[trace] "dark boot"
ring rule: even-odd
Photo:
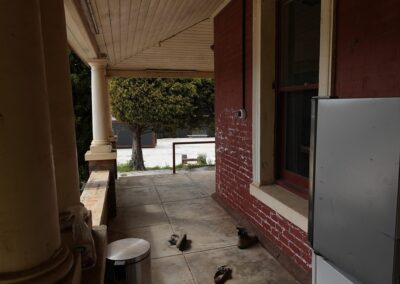
[[[247,229],[243,227],[237,227],[239,240],[238,241],[238,248],[241,249],[245,249],[250,247],[257,243],[258,240],[256,236],[248,233]]]
[[[181,251],[185,251],[187,249],[188,245],[187,234],[182,234],[176,244],[176,247]]]

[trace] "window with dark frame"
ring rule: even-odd
[[[280,0],[278,7],[278,17],[277,30],[278,34],[277,85],[278,110],[277,114],[278,122],[278,148],[280,156],[277,174],[278,183],[287,188],[297,190],[301,193],[306,193],[308,189],[309,167],[309,160],[311,105],[311,98],[318,95],[319,56],[320,42],[320,19],[321,5],[320,0]]]

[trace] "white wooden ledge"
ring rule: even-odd
[[[86,208],[91,211],[92,215],[92,225],[97,226],[101,225],[105,222],[106,218],[106,210],[107,194],[110,175],[110,171],[92,171],[85,187],[81,195],[80,199]]]
[[[269,207],[275,211],[283,217],[301,229],[305,232],[309,231],[308,230],[308,201],[285,189],[277,185],[263,186],[259,187],[253,184],[250,187],[250,194]]]

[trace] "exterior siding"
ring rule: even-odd
[[[251,88],[252,80],[251,73],[252,69],[251,62],[252,58],[251,49],[252,40],[251,36],[252,30],[251,1],[247,1],[247,64],[246,68],[247,74],[246,107],[247,111],[247,119],[243,120],[237,119],[234,112],[241,108],[242,90],[242,0],[233,0],[215,19],[214,25],[215,41],[214,49],[215,53],[216,111],[216,181],[217,195],[231,207],[241,213],[252,224],[276,247],[307,273],[311,273],[312,252],[307,243],[307,237],[306,233],[250,195],[249,186],[252,181],[252,124],[251,117],[252,95]]]
[[[336,26],[337,30],[336,49],[336,86],[335,95],[341,98],[380,97],[385,97],[400,96],[400,32],[399,28],[400,24],[400,1],[396,0],[366,1],[350,0],[338,0]]]

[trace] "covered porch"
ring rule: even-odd
[[[250,283],[293,284],[298,282],[259,244],[244,251],[237,248],[237,235],[236,226],[238,222],[221,207],[212,197],[215,192],[215,170],[207,171],[180,173],[173,175],[165,174],[150,176],[120,177],[117,182],[117,208],[118,216],[110,222],[108,227],[109,241],[131,237],[147,239],[151,243],[152,273],[152,282],[160,284],[213,283],[213,277],[217,267],[228,264],[233,270],[233,279],[227,283]],[[176,247],[169,244],[168,240],[172,233],[186,232],[191,243],[191,247],[182,253]]]
[[[217,266],[227,264],[234,268],[232,283],[296,283],[292,276],[302,283],[315,283],[317,257],[309,243],[309,191],[312,178],[309,174],[311,111],[308,102],[313,96],[344,99],[400,96],[399,47],[398,28],[400,9],[398,0],[382,0],[370,5],[358,0],[17,0],[0,2],[0,53],[2,66],[0,76],[0,283],[104,283],[106,244],[113,240],[130,236],[143,237],[152,243],[154,283],[209,283]],[[112,128],[108,80],[113,77],[162,78],[215,78],[216,172],[188,173],[173,176],[127,177],[117,179],[115,137]],[[91,176],[84,188],[80,188],[76,145],[75,122],[68,59],[68,50],[73,50],[91,70],[92,142],[85,155]],[[247,222],[256,229],[258,235],[275,259],[260,246],[243,251],[236,250],[236,223]],[[193,242],[190,251],[180,253],[165,244],[170,234],[185,229]],[[232,216],[223,209],[232,208]],[[90,242],[90,250],[81,249]],[[94,249],[98,259],[92,260]]]
[[[151,177],[146,181],[140,178],[123,178],[117,181],[115,138],[111,126],[111,118],[107,79],[114,76],[139,77],[214,78],[213,31],[213,19],[230,1],[223,0],[185,1],[123,1],[31,0],[2,2],[0,12],[0,32],[4,44],[0,48],[3,66],[0,79],[3,88],[0,106],[0,177],[2,183],[0,205],[0,283],[102,283],[105,266],[105,248],[107,240],[134,235],[146,237],[153,243],[154,277],[156,283],[203,283],[210,280],[218,265],[231,264],[236,272],[232,284],[250,280],[256,283],[265,283],[265,278],[274,283],[297,283],[260,245],[247,251],[237,251],[236,223],[210,196],[215,188],[214,173]],[[73,110],[67,53],[69,47],[91,68],[92,80],[93,139],[85,157],[89,164],[91,174],[81,196],[78,174]],[[171,232],[186,228],[193,243],[192,249],[184,254],[174,252],[163,244]],[[92,242],[98,259],[92,266],[81,252],[82,241]],[[83,240],[75,232],[76,225],[90,231],[91,238]],[[183,279],[169,279],[172,269],[182,271]]]

